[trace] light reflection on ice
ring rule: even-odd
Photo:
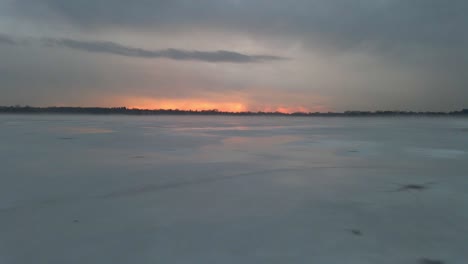
[[[101,128],[93,127],[74,127],[63,126],[59,127],[55,127],[51,128],[52,131],[73,134],[98,134],[113,133],[114,131],[110,129]]]

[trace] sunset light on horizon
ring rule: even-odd
[[[168,110],[200,111],[213,110],[217,110],[223,112],[278,112],[282,113],[307,112],[326,112],[330,110],[322,106],[318,106],[312,109],[300,106],[287,106],[283,105],[271,106],[263,106],[245,102],[213,101],[198,99],[165,99],[143,98],[129,98],[120,100],[119,103],[130,109],[135,108],[135,109]]]

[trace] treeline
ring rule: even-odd
[[[329,112],[325,113],[319,112],[297,112],[293,113],[271,112],[227,112],[219,111],[215,109],[211,110],[203,110],[199,111],[191,110],[180,110],[176,109],[172,110],[160,109],[156,110],[128,108],[124,107],[114,107],[110,108],[100,107],[42,107],[20,106],[0,106],[0,113],[19,114],[91,114],[108,115],[112,114],[131,115],[224,115],[247,116],[332,116],[468,116],[468,109],[464,109],[459,111],[445,112],[424,112],[402,111],[359,111]]]

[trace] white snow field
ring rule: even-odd
[[[468,264],[468,118],[327,118],[277,117],[177,116],[0,115],[0,263],[5,264],[151,264],[193,264],[307,263],[325,264]]]

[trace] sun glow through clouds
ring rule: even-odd
[[[244,103],[238,102],[217,102],[205,100],[193,99],[159,99],[141,98],[139,99],[131,99],[126,102],[126,106],[130,108],[151,109],[193,110],[195,111],[210,110],[216,109],[220,111],[229,112],[241,112],[248,111],[247,107]]]
[[[146,98],[126,98],[120,101],[128,108],[148,109],[181,110],[189,111],[190,110],[196,111],[211,110],[216,110],[224,112],[245,112],[249,111],[256,112],[279,112],[283,113],[304,112],[311,112],[311,109],[301,106],[286,106],[282,105],[272,106],[259,106],[246,101],[220,101],[197,99],[172,99],[168,98],[164,99]],[[313,111],[317,110],[320,111],[325,110],[321,108],[319,109],[313,109]]]

